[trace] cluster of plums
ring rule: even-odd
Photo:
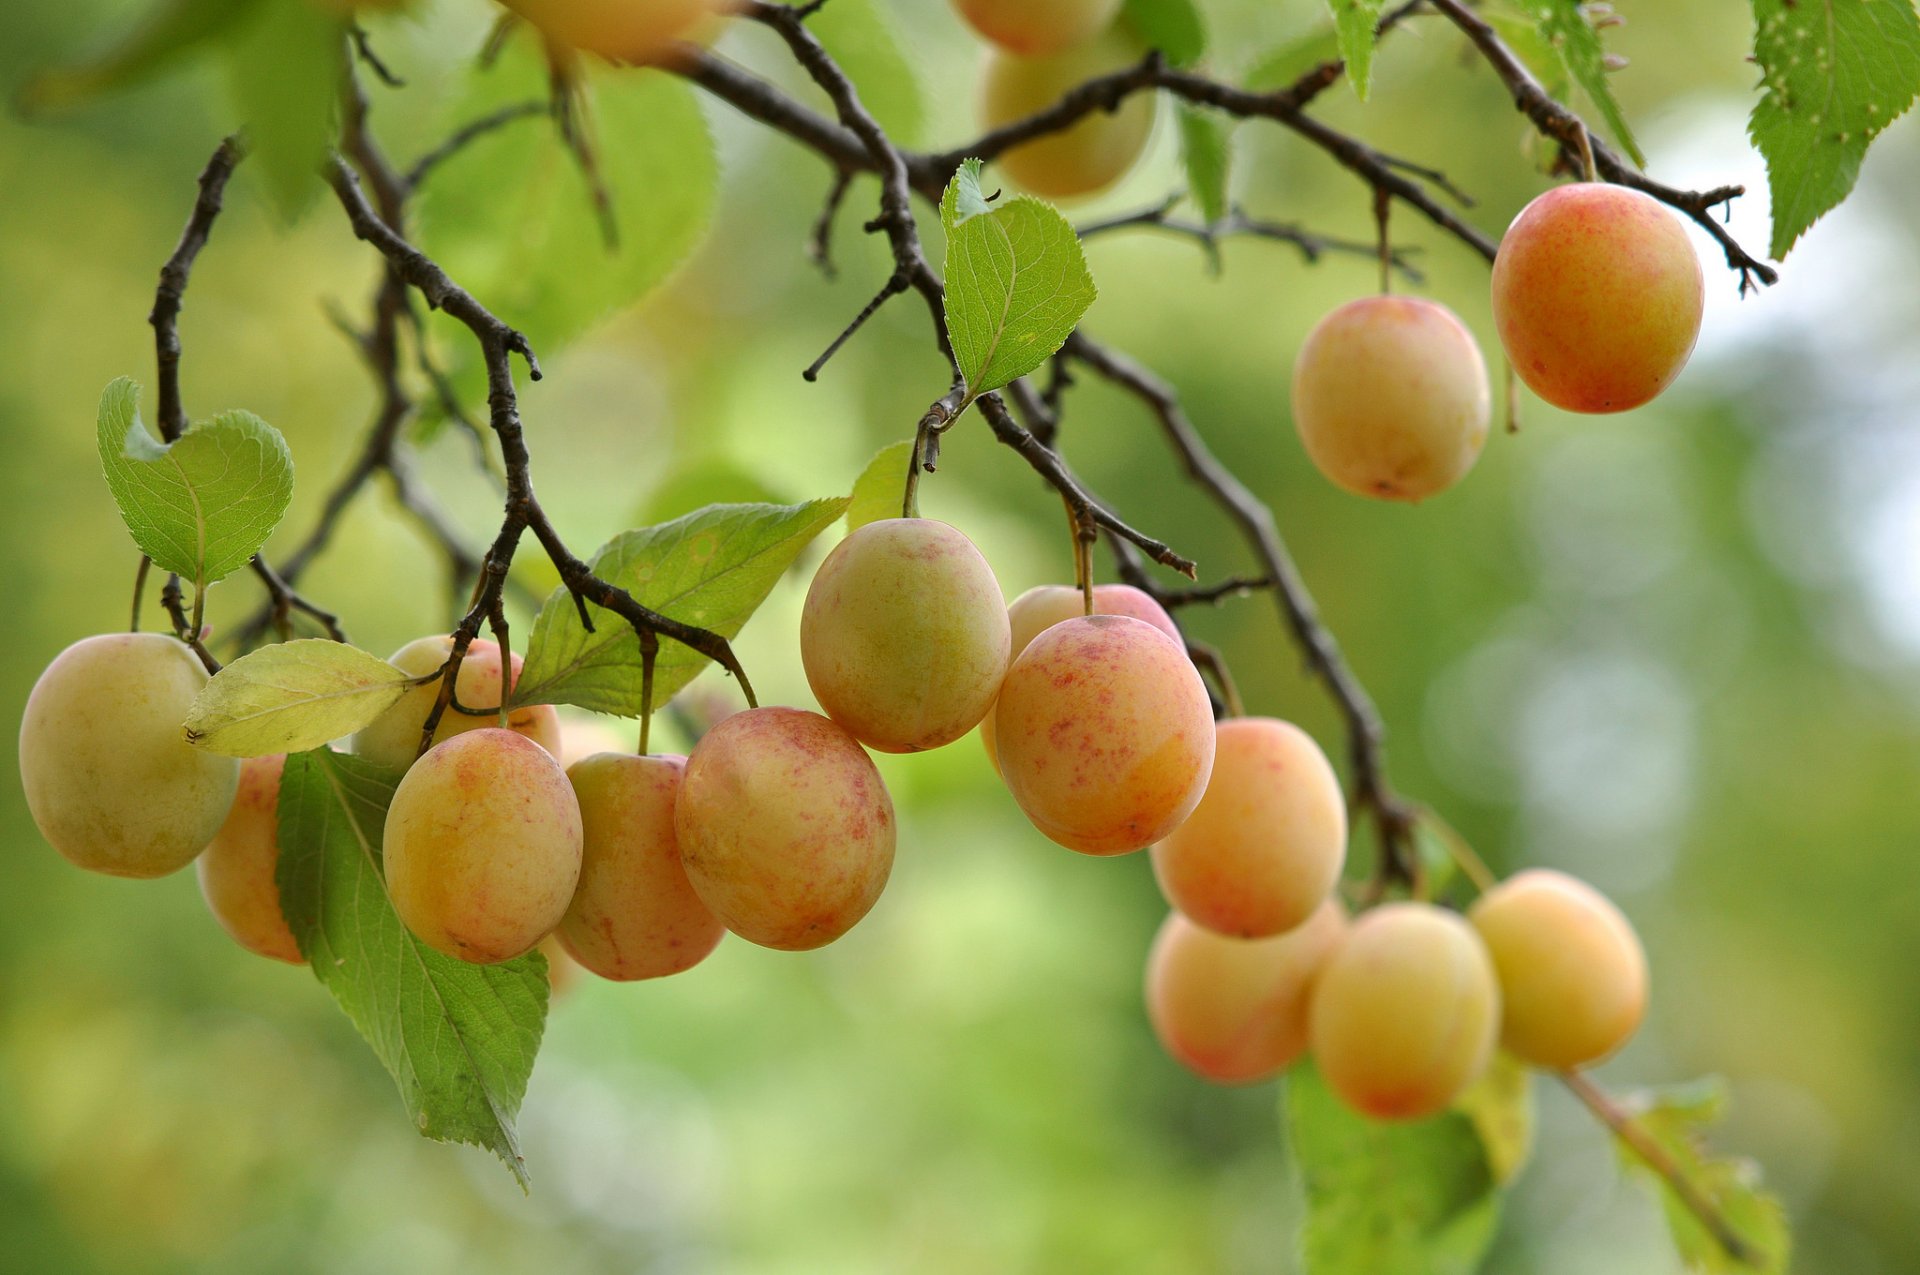
[[[1692,352],[1703,312],[1703,282],[1699,262],[1677,217],[1648,195],[1617,185],[1583,181],[1556,188],[1534,199],[1517,217],[1500,243],[1492,273],[1492,309],[1499,335],[1516,374],[1547,402],[1584,414],[1618,412],[1645,404],[1671,384]],[[1383,295],[1359,299],[1334,310],[1315,327],[1297,356],[1292,391],[1293,418],[1308,454],[1325,476],[1346,490],[1381,499],[1417,501],[1450,488],[1474,465],[1489,431],[1490,399],[1486,368],[1473,338],[1451,310],[1424,299]]]
[[[906,754],[946,746],[975,729],[1019,808],[1051,840],[1093,856],[1147,849],[1172,911],[1149,956],[1146,1002],[1168,1052],[1205,1078],[1238,1083],[1274,1074],[1311,1046],[1330,1082],[1357,1110],[1381,1118],[1420,1116],[1444,1106],[1487,1065],[1497,1035],[1520,1058],[1547,1067],[1573,1067],[1612,1052],[1637,1025],[1645,1000],[1645,960],[1625,919],[1591,889],[1553,872],[1525,872],[1482,897],[1468,920],[1423,902],[1381,905],[1350,922],[1337,893],[1348,840],[1343,791],[1324,753],[1297,726],[1264,717],[1214,720],[1207,692],[1164,608],[1128,585],[1078,589],[1042,586],[1006,605],[993,571],[967,536],[939,521],[901,517],[858,527],[824,559],[807,593],[800,633],[801,660],[824,714],[784,707],[751,708],[718,721],[685,758],[602,751],[563,766],[563,723],[550,705],[485,716],[444,713],[428,750],[414,757],[439,684],[418,685],[352,738],[355,755],[402,773],[385,819],[382,866],[395,913],[424,944],[465,962],[498,963],[552,939],[585,968],[616,981],[668,976],[703,960],[727,930],[772,949],[813,949],[844,935],[875,903],[892,869],[896,828],[891,801],[866,749]],[[88,637],[61,654],[37,682],[24,716],[19,757],[29,807],[48,841],[80,866],[128,877],[160,877],[194,860],[211,910],[244,947],[288,962],[302,959],[279,905],[277,807],[283,756],[238,762],[187,745],[180,725],[207,676],[185,646],[161,634]],[[455,680],[461,705],[501,704],[520,661],[483,639],[470,647]],[[391,662],[420,677],[445,665],[452,642],[436,635],[403,646]]]

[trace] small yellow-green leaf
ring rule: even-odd
[[[1498,1053],[1486,1073],[1455,1102],[1455,1109],[1469,1117],[1480,1137],[1495,1184],[1504,1185],[1512,1180],[1526,1164],[1532,1152],[1535,1132],[1535,1110],[1532,1087],[1532,1074],[1524,1064],[1505,1052]]]
[[[386,661],[344,643],[320,639],[302,639],[263,647],[226,666],[202,688],[184,725],[189,742],[213,752],[238,758],[309,750],[361,729],[400,699],[414,682],[412,676]]]
[[[1745,1251],[1737,1258],[1688,1206],[1665,1177],[1653,1171],[1631,1147],[1622,1142],[1620,1153],[1625,1166],[1645,1176],[1657,1189],[1674,1242],[1689,1270],[1717,1275],[1782,1275],[1788,1268],[1791,1243],[1785,1214],[1778,1200],[1761,1188],[1758,1166],[1745,1159],[1715,1156],[1704,1146],[1703,1130],[1720,1119],[1726,1104],[1725,1086],[1716,1079],[1661,1092],[1637,1094],[1623,1103],[1646,1134],[1656,1141],[1672,1164],[1711,1205]]]
[[[903,508],[903,493],[908,464],[913,450],[913,440],[906,440],[885,446],[874,456],[854,483],[846,516],[848,533],[872,522],[901,517]]]

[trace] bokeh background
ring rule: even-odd
[[[1609,890],[1642,930],[1656,971],[1651,1022],[1603,1076],[1620,1088],[1724,1074],[1736,1101],[1718,1142],[1761,1161],[1797,1225],[1801,1271],[1895,1275],[1920,1269],[1920,401],[1920,129],[1908,118],[1875,146],[1854,199],[1811,231],[1774,289],[1743,301],[1703,237],[1710,301],[1702,347],[1674,392],[1626,417],[1578,419],[1528,401],[1522,433],[1495,436],[1469,482],[1418,509],[1351,499],[1312,472],[1286,419],[1291,354],[1320,313],[1373,286],[1364,259],[1305,264],[1281,244],[1230,242],[1219,278],[1191,244],[1141,231],[1090,247],[1102,295],[1086,322],[1175,381],[1211,444],[1273,505],[1327,616],[1391,723],[1393,773],[1502,867],[1550,863]],[[41,843],[11,782],[0,797],[0,1267],[21,1272],[1288,1271],[1298,1203],[1274,1117],[1279,1087],[1207,1088],[1158,1053],[1138,1004],[1141,959],[1163,912],[1143,857],[1109,863],[1065,853],[1028,828],[970,739],[937,754],[880,762],[903,816],[896,877],[871,918],[830,950],[794,957],[731,941],[691,974],[648,986],[583,982],[556,1007],[521,1122],[536,1189],[528,1199],[487,1155],[416,1138],[383,1071],[309,974],[241,953],[207,916],[190,874],[143,884],[79,874]],[[828,173],[814,157],[708,103],[725,178],[716,224],[671,283],[563,353],[524,401],[540,490],[577,547],[633,524],[658,488],[689,470],[752,480],[786,500],[836,494],[946,386],[917,302],[894,303],[809,387],[797,374],[885,275],[880,249],[856,232],[873,188],[859,184],[837,240],[841,277],[824,281],[801,250]],[[123,625],[135,558],[97,472],[92,408],[111,377],[152,378],[147,306],[208,149],[232,122],[216,76],[196,68],[51,119],[0,118],[0,426],[7,464],[0,567],[9,625],[0,706],[13,719],[40,668],[67,642]],[[185,393],[195,415],[246,406],[286,432],[302,479],[279,546],[303,532],[367,420],[372,394],[325,308],[363,305],[375,267],[328,205],[283,228],[244,169],[187,300]],[[1752,88],[1744,5],[1626,2],[1617,88],[1661,178],[1686,186],[1747,182],[1733,225],[1749,247],[1766,245],[1764,173],[1742,134]],[[1384,45],[1369,106],[1339,86],[1320,109],[1384,147],[1440,164],[1480,201],[1469,216],[1492,234],[1542,185],[1503,92],[1438,21],[1415,22]],[[1656,1275],[1677,1269],[1653,1204],[1581,1109],[1543,1085],[1540,1147],[1513,1196],[1490,1270]],[[1251,565],[1221,517],[1188,489],[1137,406],[1091,383],[1073,391],[1063,445],[1093,486],[1218,575]],[[974,421],[954,433],[922,503],[979,541],[1009,594],[1071,573],[1057,501]],[[441,565],[376,490],[306,582],[376,652],[447,624]],[[1235,193],[1251,211],[1364,239],[1369,196],[1319,154],[1274,129],[1241,130]],[[376,118],[407,152],[444,120],[443,83],[485,31],[480,0],[439,0],[375,33],[415,89],[376,93]],[[1183,617],[1227,652],[1252,709],[1300,720],[1339,755],[1335,720],[1261,597]],[[968,135],[979,47],[938,0],[882,0],[918,73],[924,142]],[[32,0],[10,8],[0,67],[6,89],[133,19],[139,0]],[[798,608],[814,548],[739,643],[765,701],[811,704],[794,650]],[[1317,22],[1310,1],[1206,0],[1227,73]],[[1402,214],[1433,296],[1455,307],[1493,351],[1483,264]],[[427,445],[418,466],[476,542],[498,514],[459,437]],[[1178,185],[1171,123],[1164,111],[1150,160],[1077,217],[1146,206]],[[765,32],[732,31],[721,51],[792,82]],[[241,576],[214,592],[216,625],[251,609],[253,583]]]

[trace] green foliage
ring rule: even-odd
[[[595,572],[662,615],[733,638],[803,548],[848,508],[848,499],[838,498],[787,506],[749,504],[713,506],[661,525],[624,532],[603,546],[591,561]],[[538,614],[515,695],[516,704],[565,703],[600,712],[635,718],[643,713],[641,652],[630,626],[618,615],[589,604],[595,631],[587,632],[565,587],[555,591]],[[709,664],[706,656],[663,638],[654,671],[653,708],[658,708]]]
[[[1338,38],[1330,25],[1317,26],[1274,47],[1255,61],[1242,79],[1250,91],[1267,92],[1286,88],[1301,76],[1324,62],[1339,58]]]
[[[714,214],[718,162],[692,87],[664,73],[595,69],[587,74],[577,106],[609,203],[604,220],[596,205],[593,184],[552,123],[534,118],[497,129],[434,171],[419,197],[419,241],[455,278],[521,331],[544,357],[651,290],[690,252]],[[490,69],[476,69],[454,120],[465,123],[508,105],[549,96],[548,69],[535,41],[522,32]],[[478,395],[478,360],[468,341],[452,347],[462,388]]]
[[[1182,102],[1176,112],[1180,135],[1182,161],[1186,176],[1189,196],[1204,222],[1211,225],[1223,219],[1227,214],[1231,153],[1230,144],[1232,124],[1228,119]]]
[[[301,639],[263,647],[225,666],[198,694],[185,724],[188,741],[213,752],[236,757],[254,757],[313,749],[365,727],[406,693],[414,678],[388,662],[347,644],[323,639]]]
[[[1346,65],[1347,74],[1358,96],[1364,101],[1369,96],[1371,67],[1376,41],[1376,27],[1380,18],[1381,0],[1329,0],[1340,54]]]
[[[359,759],[322,750],[289,756],[282,776],[278,809],[280,856],[277,872],[283,912],[308,963],[392,1074],[415,1126],[428,1138],[471,1143],[495,1151],[525,1188],[530,1182],[514,1125],[543,1032],[549,991],[545,958],[536,952],[497,965],[472,965],[428,949],[402,925],[387,896],[381,870],[381,832],[398,777]]]
[[[1783,258],[1802,233],[1851,192],[1868,146],[1878,133],[1909,107],[1920,90],[1920,22],[1910,0],[1827,0],[1819,4],[1780,0],[1752,0],[1756,31],[1753,56],[1760,68],[1763,93],[1749,117],[1748,133],[1767,162],[1773,222],[1770,256]]]
[[[1535,1138],[1536,1120],[1532,1071],[1508,1053],[1499,1052],[1485,1075],[1464,1093],[1454,1107],[1471,1121],[1485,1150],[1494,1184],[1504,1186],[1515,1178],[1531,1157]]]
[[[1097,295],[1075,229],[1055,208],[1028,196],[989,206],[980,186],[980,161],[969,160],[962,164],[942,199],[942,220],[947,232],[945,317],[948,331],[970,400],[1030,373],[1060,348]]]
[[[1645,160],[1608,83],[1604,52],[1598,33],[1578,0],[1525,0],[1542,39],[1555,50],[1572,78],[1577,81],[1601,113],[1614,137],[1637,165],[1644,166]]]
[[[286,511],[293,488],[293,464],[284,440],[271,426],[246,411],[229,412],[195,424],[171,445],[158,442],[141,422],[137,411],[138,386],[129,378],[111,382],[100,399],[97,443],[106,479],[135,543],[163,570],[180,575],[202,589],[245,565],[267,540]]]
[[[1123,15],[1148,45],[1161,51],[1171,65],[1184,67],[1198,62],[1207,52],[1207,33],[1204,18],[1193,0],[1126,0]]]
[[[1744,1159],[1712,1156],[1701,1139],[1702,1131],[1722,1118],[1728,1100],[1724,1084],[1717,1080],[1706,1080],[1681,1088],[1641,1094],[1627,1103],[1636,1121],[1710,1203],[1749,1250],[1744,1259],[1734,1257],[1685,1204],[1670,1183],[1624,1143],[1619,1145],[1623,1162],[1655,1185],[1677,1248],[1690,1270],[1731,1275],[1780,1275],[1788,1269],[1791,1239],[1784,1210],[1775,1198],[1761,1189],[1758,1166]]]
[[[70,107],[110,91],[131,87],[169,68],[213,38],[235,28],[256,11],[262,0],[162,0],[123,36],[99,55],[75,65],[44,72],[29,82],[20,96],[23,108],[32,111]]]
[[[846,513],[846,526],[849,533],[872,522],[900,517],[903,509],[903,492],[908,465],[914,446],[913,440],[903,440],[879,449],[853,484]]]
[[[677,467],[642,502],[635,521],[645,525],[666,522],[715,504],[786,503],[784,497],[741,463],[723,456],[699,458]]]
[[[1477,1268],[1495,1233],[1499,1208],[1493,1157],[1470,1116],[1455,1111],[1413,1123],[1382,1123],[1349,1112],[1309,1063],[1290,1071],[1285,1088],[1285,1123],[1292,1153],[1300,1171],[1308,1212],[1302,1235],[1304,1265],[1314,1275],[1466,1275]]]
[[[862,101],[897,144],[914,146],[922,139],[926,123],[926,100],[921,80],[903,48],[890,8],[880,0],[835,0],[810,17],[807,25],[856,85]]]
[[[274,208],[289,221],[302,212],[321,188],[318,172],[334,140],[342,78],[346,70],[346,23],[312,0],[254,0],[260,11],[240,29],[224,50],[228,78],[251,159],[248,169],[262,174]]]

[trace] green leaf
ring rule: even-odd
[[[945,313],[948,332],[971,399],[1001,387],[1035,369],[1060,348],[1097,295],[1073,226],[1053,207],[1027,196],[989,207],[980,192],[978,161],[963,163],[942,201],[943,220],[948,224]]]
[[[1511,1182],[1528,1161],[1534,1146],[1536,1117],[1531,1070],[1508,1053],[1499,1052],[1486,1073],[1457,1100],[1453,1107],[1471,1121],[1483,1145],[1494,1182],[1503,1186]]]
[[[314,0],[257,0],[261,11],[238,32],[225,51],[229,86],[252,157],[246,169],[262,174],[274,208],[290,222],[304,210],[321,188],[319,170],[334,140],[340,88],[346,70],[346,21]]]
[[[294,466],[282,436],[250,412],[230,412],[193,425],[175,442],[163,445],[148,432],[137,412],[138,386],[123,377],[106,387],[98,411],[98,446],[106,479],[135,543],[160,569],[179,575],[202,588],[244,566],[266,541],[286,511],[292,492]]]
[[[1327,0],[1333,17],[1340,56],[1345,62],[1347,73],[1359,98],[1364,101],[1369,97],[1371,67],[1376,41],[1375,30],[1380,16],[1381,0]]]
[[[1573,79],[1577,81],[1602,114],[1610,131],[1635,164],[1644,167],[1646,161],[1614,96],[1608,80],[1604,52],[1598,31],[1588,17],[1581,0],[1526,0],[1542,38],[1553,47]]]
[[[1302,1235],[1304,1266],[1315,1275],[1466,1275],[1477,1268],[1495,1233],[1500,1205],[1490,1158],[1472,1119],[1458,1111],[1411,1123],[1375,1122],[1356,1115],[1343,1106],[1311,1065],[1302,1063],[1291,1070],[1285,1089],[1285,1123],[1305,1192],[1307,1216]]]
[[[786,503],[783,496],[738,462],[724,456],[714,456],[694,460],[675,469],[643,502],[635,520],[648,525],[665,522],[714,504],[766,503],[773,504]]]
[[[914,445],[912,439],[890,444],[877,452],[854,483],[847,508],[846,521],[848,533],[872,522],[901,517],[903,507],[903,493],[908,466]]]
[[[1550,96],[1564,100],[1572,89],[1572,83],[1566,62],[1531,12],[1522,9],[1515,3],[1494,3],[1481,8],[1480,15],[1537,78]]]
[[[360,759],[320,750],[289,755],[282,775],[278,808],[280,855],[277,874],[283,911],[305,958],[393,1076],[412,1121],[425,1137],[476,1144],[496,1153],[526,1188],[530,1180],[518,1143],[515,1121],[543,1033],[549,990],[545,958],[536,952],[495,965],[473,965],[432,951],[407,930],[392,909],[381,874],[382,830],[398,776]]]
[[[591,138],[617,239],[609,245],[590,182],[550,121],[530,118],[492,131],[435,170],[419,196],[418,235],[422,248],[548,356],[657,287],[693,248],[713,216],[719,167],[695,89],[667,73],[590,66],[582,102],[582,126]],[[490,69],[477,69],[452,122],[465,123],[509,104],[548,98],[548,68],[535,40],[523,31]],[[476,402],[485,388],[471,340],[453,343],[446,360],[465,394]]]
[[[897,143],[910,146],[921,140],[926,124],[927,103],[921,80],[902,45],[891,11],[874,0],[835,0],[809,17],[808,26],[857,88],[862,102]]]
[[[1736,1260],[1680,1198],[1669,1182],[1623,1141],[1619,1147],[1623,1163],[1655,1184],[1676,1246],[1690,1271],[1752,1275],[1782,1275],[1787,1270],[1791,1241],[1784,1211],[1776,1199],[1761,1189],[1758,1166],[1744,1159],[1714,1157],[1703,1144],[1702,1131],[1722,1118],[1728,1097],[1722,1081],[1706,1080],[1681,1088],[1635,1095],[1623,1103],[1637,1123],[1664,1151],[1682,1175],[1694,1184],[1749,1249],[1750,1261]]]
[[[1245,88],[1257,92],[1270,92],[1290,86],[1301,76],[1325,62],[1339,59],[1338,39],[1331,25],[1314,28],[1279,45],[1258,59],[1244,77]]]
[[[1199,61],[1207,51],[1207,34],[1204,20],[1193,0],[1125,0],[1124,17],[1148,45],[1160,51],[1173,66],[1188,66]]]
[[[646,606],[669,617],[733,639],[807,543],[845,512],[847,498],[788,505],[716,505],[661,525],[622,533],[600,549],[591,563],[597,575],[626,590]],[[537,617],[515,696],[516,704],[565,703],[600,712],[635,718],[642,713],[642,657],[633,631],[616,613],[588,604],[595,631],[583,628],[574,601],[563,588],[554,592]],[[664,638],[656,661],[653,705],[657,709],[708,665],[707,656]]]
[[[1770,256],[1782,259],[1801,235],[1852,190],[1869,143],[1911,105],[1920,89],[1920,22],[1910,0],[1752,0],[1756,27],[1754,58],[1760,68],[1763,93],[1749,118],[1748,133],[1767,162],[1773,222]]]
[[[1180,134],[1182,160],[1186,175],[1189,195],[1205,223],[1212,225],[1224,219],[1228,210],[1231,123],[1220,116],[1183,102],[1176,111]]]
[[[27,112],[70,107],[109,91],[130,87],[154,76],[213,39],[240,27],[252,17],[262,0],[161,0],[112,46],[87,61],[38,74],[24,86],[19,100]]]
[[[413,684],[412,675],[358,648],[325,639],[302,639],[265,646],[225,666],[199,692],[184,724],[189,742],[216,753],[240,758],[313,749],[363,728],[400,699]]]

